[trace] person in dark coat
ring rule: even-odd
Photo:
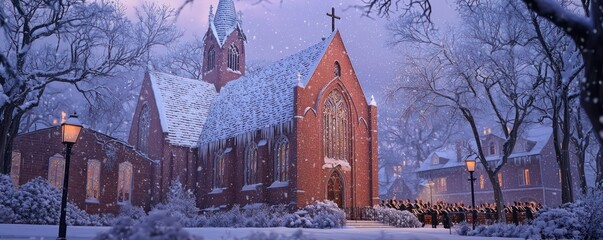
[[[431,210],[431,218],[432,228],[437,228],[438,222],[438,212],[435,208]]]
[[[528,221],[532,221],[534,219],[533,210],[531,206],[527,203],[526,204],[525,208],[526,214],[526,218]]]
[[[450,217],[449,216],[448,211],[444,210],[440,213],[443,215],[443,225],[445,229],[450,229],[451,227]]]
[[[511,208],[512,214],[512,220],[515,225],[518,225],[519,223],[519,209],[516,202],[515,203]]]

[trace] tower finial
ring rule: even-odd
[[[373,94],[372,96],[371,94],[371,100],[369,104],[371,106],[375,106],[376,108],[377,104],[376,101]]]
[[[208,19],[208,22],[210,25],[213,20],[214,16],[213,9],[213,5],[210,5],[210,11]]]

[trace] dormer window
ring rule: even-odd
[[[234,45],[231,45],[229,49],[228,62],[228,68],[233,71],[239,71],[239,52],[238,48]]]
[[[435,165],[440,164],[440,160],[438,156],[434,154],[432,157],[432,165]]]
[[[340,64],[336,61],[334,65],[334,77],[341,77],[341,68]]]
[[[490,142],[489,145],[489,151],[490,155],[495,155],[496,153],[496,146],[494,142]]]
[[[213,69],[215,66],[215,51],[213,47],[213,46],[208,50],[207,55],[207,62],[206,71],[208,71],[213,70]]]

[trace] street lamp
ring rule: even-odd
[[[66,239],[66,206],[67,202],[68,186],[69,170],[71,150],[73,146],[76,142],[82,128],[82,125],[78,119],[76,113],[73,113],[65,122],[61,124],[62,142],[66,147],[65,168],[64,170],[62,196],[60,214],[59,231],[58,239],[62,240]]]
[[[471,182],[471,188],[472,208],[472,216],[473,230],[475,230],[476,218],[475,200],[474,193],[474,181],[476,180],[473,176],[474,170],[475,172],[476,160],[474,159],[472,160],[467,160],[465,161],[467,170],[470,174],[470,178],[467,180]]]
[[[430,191],[430,203],[433,207],[433,187],[435,183],[434,182],[430,180],[428,183],[428,184]]]

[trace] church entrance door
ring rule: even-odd
[[[337,204],[339,208],[344,208],[343,203],[344,199],[343,192],[343,185],[342,178],[338,171],[333,171],[330,177],[329,177],[327,189],[327,199]]]

